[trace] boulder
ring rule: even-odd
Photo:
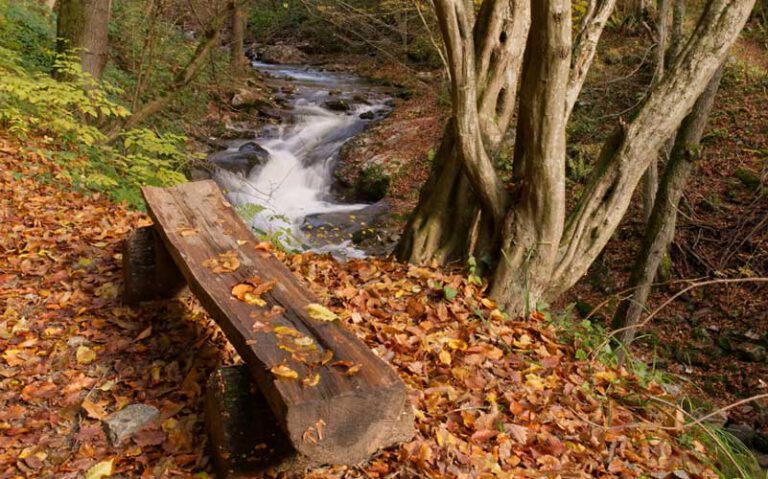
[[[160,411],[156,408],[152,406],[143,404],[131,404],[104,420],[102,424],[105,433],[110,443],[113,447],[121,444],[127,439],[151,423],[159,419],[160,415]]]
[[[239,88],[234,93],[230,102],[233,107],[241,109],[266,109],[274,107],[266,94],[255,88]]]
[[[332,111],[347,112],[352,108],[348,101],[341,99],[335,99],[333,100],[329,100],[325,102],[325,107]]]
[[[269,45],[261,48],[258,53],[258,56],[261,61],[274,64],[297,64],[304,63],[308,60],[305,54],[295,47],[287,45]]]
[[[254,167],[263,166],[269,159],[269,153],[255,142],[250,142],[241,146],[239,150],[235,151],[227,150],[218,152],[213,154],[208,157],[209,162],[222,169],[246,176],[252,171]]]
[[[255,142],[247,142],[239,147],[238,151],[244,154],[252,155],[264,162],[268,160],[270,156],[268,151]]]
[[[374,119],[375,117],[375,115],[373,111],[368,111],[361,113],[359,116],[360,119],[369,120]]]

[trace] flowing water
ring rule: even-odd
[[[215,178],[231,202],[255,231],[290,248],[315,250],[347,257],[360,257],[364,254],[346,239],[336,243],[319,242],[307,233],[306,219],[314,215],[346,212],[351,214],[369,205],[343,203],[333,192],[333,171],[344,143],[362,131],[371,120],[387,114],[389,97],[354,76],[297,66],[273,65],[255,63],[254,67],[286,85],[292,92],[286,97],[289,115],[282,124],[266,126],[256,133],[256,142],[270,154],[265,164],[254,167],[246,176],[221,169],[216,173]],[[235,151],[246,142],[255,140],[232,140],[229,150]],[[333,107],[341,99],[345,105]],[[338,111],[347,104],[349,109],[345,111]]]

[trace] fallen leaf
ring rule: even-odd
[[[315,373],[302,379],[302,385],[306,387],[313,387],[317,385],[319,383],[320,379],[320,375],[319,373]]]
[[[287,366],[283,364],[281,364],[271,368],[270,370],[276,377],[284,379],[298,379],[298,373]]]
[[[85,365],[92,363],[96,358],[96,353],[91,349],[88,346],[82,345],[77,348],[76,353],[76,359],[77,363]]]
[[[110,477],[113,473],[113,465],[114,459],[111,459],[97,463],[90,468],[89,468],[85,475],[85,479],[102,479],[106,477]]]
[[[313,319],[321,321],[330,322],[338,319],[338,316],[324,306],[320,304],[315,303],[311,303],[306,306],[309,316]]]

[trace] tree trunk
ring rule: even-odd
[[[691,37],[663,78],[654,83],[646,100],[630,123],[623,119],[603,147],[591,177],[566,220],[565,209],[565,129],[568,116],[583,83],[603,21],[614,7],[609,0],[602,0],[591,9],[591,19],[582,22],[575,53],[571,52],[570,3],[562,0],[544,2],[483,0],[475,16],[473,3],[465,0],[434,0],[451,74],[452,116],[429,180],[422,191],[419,204],[409,222],[397,253],[401,259],[418,262],[436,259],[441,262],[460,260],[486,249],[497,260],[491,278],[491,293],[501,307],[514,314],[535,306],[538,300],[553,300],[582,277],[616,230],[646,169],[662,146],[679,127],[723,61],[747,19],[755,0],[709,0]],[[499,144],[511,122],[519,97],[512,194],[493,170]],[[525,52],[524,69],[520,61],[522,48]]]
[[[242,75],[247,66],[247,60],[244,51],[244,34],[245,36],[244,19],[240,0],[233,0],[230,5],[231,13],[231,31],[230,54],[230,64],[233,75],[238,76]]]
[[[57,23],[57,52],[62,53],[77,49],[83,72],[90,74],[95,80],[100,80],[108,58],[108,29],[111,7],[111,0],[60,0]]]
[[[511,121],[515,108],[520,69],[530,24],[529,2],[524,1],[488,0],[481,5],[472,38],[462,33],[466,28],[458,28],[456,15],[451,16],[453,22],[443,21],[440,26],[447,45],[452,91],[461,100],[460,104],[454,101],[453,118],[447,126],[429,179],[421,191],[419,204],[412,214],[396,251],[399,260],[421,263],[434,259],[442,263],[464,260],[469,256],[494,258],[498,256],[497,237],[502,221],[507,193],[494,174],[486,185],[479,170],[488,166],[493,173],[490,158],[496,154]],[[476,176],[472,179],[465,168],[468,163],[474,167]],[[441,11],[452,11],[449,0]],[[465,131],[459,130],[456,118],[460,118]],[[497,216],[493,215],[493,202],[498,204]],[[463,65],[464,71],[456,73],[456,68]],[[485,205],[478,192],[485,194]],[[463,134],[463,142],[457,141]]]
[[[694,105],[693,109],[683,122],[677,134],[670,157],[646,231],[641,248],[636,260],[629,284],[631,291],[630,296],[621,303],[613,319],[613,329],[628,328],[620,334],[620,341],[627,346],[632,342],[636,332],[635,325],[639,322],[659,266],[674,236],[678,205],[695,162],[700,156],[700,143],[718,88],[722,72],[722,67],[710,81],[710,83]]]
[[[668,20],[670,4],[670,0],[658,0],[657,5],[657,32],[656,61],[654,77],[654,83],[658,82],[664,77],[666,64],[665,55],[667,50],[668,26]],[[657,154],[646,171],[643,179],[644,185],[643,203],[644,221],[646,225],[648,224],[653,208],[657,192],[659,179],[659,159]]]
[[[532,1],[532,21],[523,73],[514,158],[514,177],[517,190],[513,200],[514,205],[506,219],[502,236],[502,254],[492,281],[491,296],[503,307],[513,313],[522,313],[524,309],[535,306],[542,297],[555,263],[565,216],[565,199],[566,112],[563,101],[566,96],[570,70],[570,55],[562,54],[571,50],[571,15],[570,2],[563,0],[552,0],[547,2]]]

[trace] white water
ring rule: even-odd
[[[270,153],[270,160],[262,167],[257,167],[246,177],[224,170],[217,172],[216,180],[225,191],[229,201],[243,210],[249,209],[246,205],[256,205],[251,211],[262,210],[253,215],[245,215],[254,230],[293,248],[330,252],[349,257],[360,257],[365,255],[346,241],[338,245],[313,246],[301,228],[306,216],[321,213],[350,212],[364,208],[366,204],[345,204],[335,201],[332,195],[333,170],[341,146],[365,127],[366,121],[358,117],[364,111],[378,111],[386,108],[382,98],[372,104],[355,106],[349,113],[332,111],[323,106],[325,101],[340,98],[360,91],[362,87],[348,76],[324,72],[279,66],[256,64],[257,68],[267,71],[274,75],[290,78],[298,89],[292,101],[292,122],[278,127],[276,136],[255,140]],[[341,94],[330,95],[329,90],[340,90]]]

